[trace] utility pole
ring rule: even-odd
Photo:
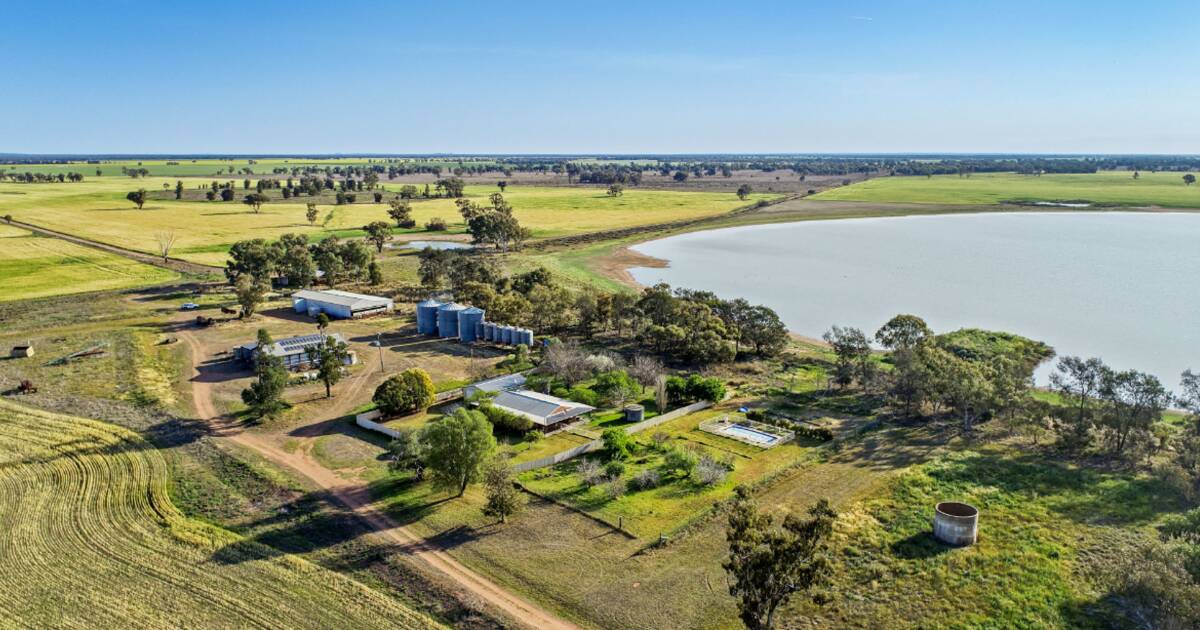
[[[385,370],[384,365],[384,357],[382,349],[381,334],[380,332],[377,332],[376,338],[377,337],[376,341],[379,352],[380,368],[382,374]]]

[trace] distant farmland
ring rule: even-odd
[[[130,288],[168,281],[179,277],[173,272],[122,257],[54,238],[42,238],[15,227],[0,225],[0,275],[5,281],[0,283],[0,302],[92,291]]]
[[[0,401],[0,526],[6,534],[0,538],[0,627],[92,627],[137,628],[188,627],[431,628],[438,625],[394,600],[342,576],[293,557],[278,557],[272,550],[225,531],[182,517],[167,495],[168,467],[160,452],[128,430],[100,422],[42,412]]]
[[[945,204],[996,204],[1008,202],[1088,202],[1101,205],[1124,206],[1159,206],[1171,208],[1200,208],[1200,185],[1186,186],[1180,172],[1141,173],[1136,180],[1129,171],[1105,171],[1093,174],[1051,174],[1036,176],[1007,173],[977,173],[967,177],[944,175],[931,177],[880,177],[856,184],[830,190],[811,197],[816,200]]]
[[[253,238],[273,239],[287,232],[304,233],[317,240],[330,234],[357,235],[360,227],[377,220],[389,221],[386,203],[373,204],[371,191],[357,192],[358,203],[342,205],[323,204],[315,226],[305,220],[306,197],[265,204],[258,215],[240,201],[250,190],[242,190],[242,177],[231,176],[237,185],[235,201],[183,201],[151,199],[140,211],[124,198],[127,192],[141,188],[162,193],[164,184],[172,188],[177,180],[161,178],[91,177],[80,183],[48,184],[0,183],[0,215],[10,214],[17,220],[91,239],[149,253],[156,251],[156,233],[173,228],[179,237],[173,255],[193,262],[223,265],[227,248],[238,240]],[[550,237],[719,215],[772,195],[753,195],[743,202],[732,192],[688,192],[628,189],[621,197],[610,197],[597,187],[536,187],[512,186],[504,193],[523,225],[532,228],[535,237]],[[451,232],[462,232],[466,227],[452,199],[414,200],[412,214],[419,226],[411,232],[424,234],[423,225],[433,216],[447,220]],[[467,186],[466,194],[481,203],[499,188],[492,186]],[[186,179],[183,185],[192,190],[209,179]],[[387,191],[394,193],[399,184],[385,184]],[[268,191],[277,198],[279,191]]]

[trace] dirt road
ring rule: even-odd
[[[202,345],[191,332],[181,331],[178,336],[187,344],[191,355],[191,379],[194,404],[198,417],[210,423],[218,436],[254,451],[276,464],[287,467],[326,491],[345,507],[360,516],[376,534],[411,549],[415,555],[443,573],[481,600],[530,627],[542,630],[579,630],[577,626],[508,591],[462,564],[430,542],[399,525],[387,515],[372,506],[369,492],[364,484],[346,480],[311,458],[303,445],[292,452],[285,451],[265,437],[242,430],[217,412],[212,400],[211,384],[199,378],[199,367],[206,356]],[[365,381],[365,374],[349,384],[349,388],[360,389]],[[345,400],[350,401],[352,396],[344,396]]]

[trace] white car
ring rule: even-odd
[[[181,310],[187,311],[196,310],[200,307],[200,305],[192,302],[188,302],[181,305]]]

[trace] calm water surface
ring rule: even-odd
[[[664,281],[676,286],[710,290],[727,297],[738,296],[774,307],[792,331],[816,338],[833,324],[857,326],[871,334],[895,313],[918,313],[939,333],[969,326],[1009,331],[1048,342],[1062,355],[1100,356],[1113,367],[1138,369],[1158,375],[1169,387],[1176,387],[1183,369],[1200,370],[1200,214],[1106,213],[1017,213],[836,220],[733,228],[675,236],[635,246],[636,251],[670,261],[669,268],[629,270],[642,285]],[[1039,381],[1046,382],[1049,366],[1039,371]]]

